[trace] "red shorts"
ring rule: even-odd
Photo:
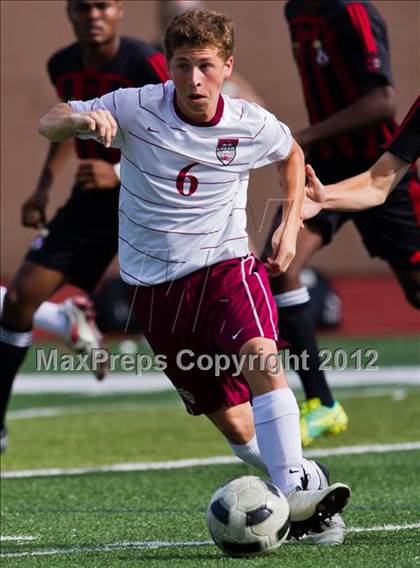
[[[182,397],[188,412],[195,415],[213,413],[224,405],[230,407],[250,400],[250,392],[246,381],[234,366],[215,374],[215,365],[209,366],[220,355],[238,355],[242,346],[249,340],[256,337],[265,337],[275,340],[279,346],[286,344],[278,341],[277,328],[277,310],[270,288],[267,273],[262,263],[251,255],[244,258],[235,258],[201,269],[182,278],[151,287],[133,287],[135,313],[147,339],[156,355],[165,355],[166,374]],[[198,360],[201,355],[203,363],[200,368]]]

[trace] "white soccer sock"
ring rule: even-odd
[[[313,460],[309,460],[305,458],[303,458],[302,466],[307,477],[308,484],[307,487],[308,490],[318,490],[324,485],[323,478],[321,479],[320,475],[318,472],[318,468],[316,464]]]
[[[267,469],[262,459],[259,449],[256,434],[252,438],[248,443],[239,445],[229,442],[234,454],[240,459],[244,462],[264,472],[264,473],[268,473]]]
[[[235,456],[242,460],[245,463],[265,473],[268,473],[267,468],[262,459],[255,433],[252,438],[248,443],[239,445],[240,444],[234,444],[230,442],[229,443]],[[320,480],[314,460],[309,460],[304,457],[302,459],[302,476],[306,473],[308,476],[308,485],[307,489],[316,490],[320,488]]]
[[[299,417],[299,409],[293,392],[288,388],[282,388],[254,397],[253,402],[253,411],[258,445],[261,455],[273,482],[286,496],[294,490],[297,486],[301,487],[301,479],[302,472],[301,467],[303,458],[301,444]]]
[[[284,308],[298,305],[306,303],[310,301],[309,293],[307,287],[304,286],[297,289],[290,291],[278,294],[274,296],[276,304],[278,308]]]
[[[32,332],[31,330],[23,332],[17,331],[12,331],[0,325],[0,339],[2,342],[15,347],[27,347],[31,345],[32,341]]]
[[[40,329],[54,334],[64,339],[67,339],[67,334],[69,323],[68,317],[62,309],[60,304],[49,302],[43,302],[34,314],[33,323],[34,326]],[[0,288],[0,314],[4,313],[3,312],[4,298],[8,289],[2,286]]]
[[[64,339],[67,339],[67,334],[69,323],[69,319],[65,312],[62,309],[61,305],[53,302],[43,302],[34,314],[34,326],[45,331],[52,333]]]

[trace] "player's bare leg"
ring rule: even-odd
[[[284,371],[278,358],[277,347],[273,340],[264,338],[255,338],[246,342],[241,348],[240,355],[246,355],[246,361],[242,369],[242,373],[246,379],[254,395],[253,404],[253,415],[258,445],[264,462],[274,482],[287,495],[293,491],[300,483],[302,455],[299,424],[299,410],[293,393],[288,387]]]
[[[318,436],[328,433],[339,433],[347,428],[347,417],[341,405],[334,399],[323,371],[319,369],[320,365],[315,326],[309,308],[309,294],[306,287],[302,286],[299,277],[301,272],[315,252],[323,248],[323,237],[309,222],[300,232],[298,236],[296,255],[286,273],[276,278],[271,279],[270,285],[278,307],[278,323],[282,337],[291,344],[291,352],[299,356],[304,353],[306,366],[301,365],[297,371],[301,380],[307,400],[301,407],[301,432],[303,445],[307,446]]]
[[[6,327],[9,326],[17,331],[26,331],[31,328],[34,313],[41,303],[45,301],[59,288],[65,283],[66,279],[64,275],[56,270],[52,270],[25,260],[9,286],[5,297],[2,316],[2,322]]]
[[[223,407],[215,412],[207,415],[210,421],[214,423],[230,443],[240,445],[247,444],[253,437],[255,433],[251,404],[249,402],[230,407]]]
[[[255,338],[246,342],[239,353],[248,357],[242,371],[254,394],[252,417],[250,404],[243,404],[236,407],[223,409],[208,416],[227,437],[235,452],[235,446],[245,445],[245,452],[241,457],[252,465],[261,469],[261,458],[274,483],[288,496],[294,528],[293,535],[298,536],[306,532],[312,527],[319,526],[319,521],[334,515],[344,507],[350,495],[348,488],[341,483],[315,491],[296,491],[303,488],[302,476],[304,460],[301,449],[299,423],[299,411],[293,393],[288,387],[285,375],[277,357],[277,347],[273,340],[262,338]],[[257,442],[253,439],[253,422],[255,426]],[[247,364],[253,359],[253,364]]]

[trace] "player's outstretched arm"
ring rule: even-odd
[[[324,186],[317,177],[312,167],[307,164],[306,171],[308,182],[303,209],[303,219],[311,218],[322,209],[349,211],[361,210],[380,205],[384,202],[391,191],[399,182],[411,166],[406,162],[390,152],[385,152],[377,162],[368,170],[356,176],[331,185]]]
[[[88,112],[74,112],[70,106],[65,103],[59,103],[50,110],[41,120],[39,126],[39,133],[53,142],[59,142],[78,135],[90,135],[95,138],[106,147],[110,147],[112,141],[116,135],[117,131],[117,125],[115,120],[109,111],[100,109]]]
[[[273,256],[267,259],[267,267],[271,276],[277,275],[286,271],[295,255],[297,237],[301,224],[301,214],[305,188],[305,176],[304,155],[302,150],[298,144],[293,140],[292,148],[287,158],[279,164],[279,169],[281,180],[281,186],[283,190],[282,203],[282,222],[273,234],[272,239]]]

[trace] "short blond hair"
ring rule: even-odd
[[[200,48],[207,47],[217,47],[219,51],[219,55],[226,61],[233,53],[234,47],[234,34],[233,23],[229,17],[221,13],[215,11],[201,10],[190,10],[176,16],[170,23],[166,31],[164,41],[165,54],[168,61],[169,62],[173,56],[175,50],[182,47]]]

